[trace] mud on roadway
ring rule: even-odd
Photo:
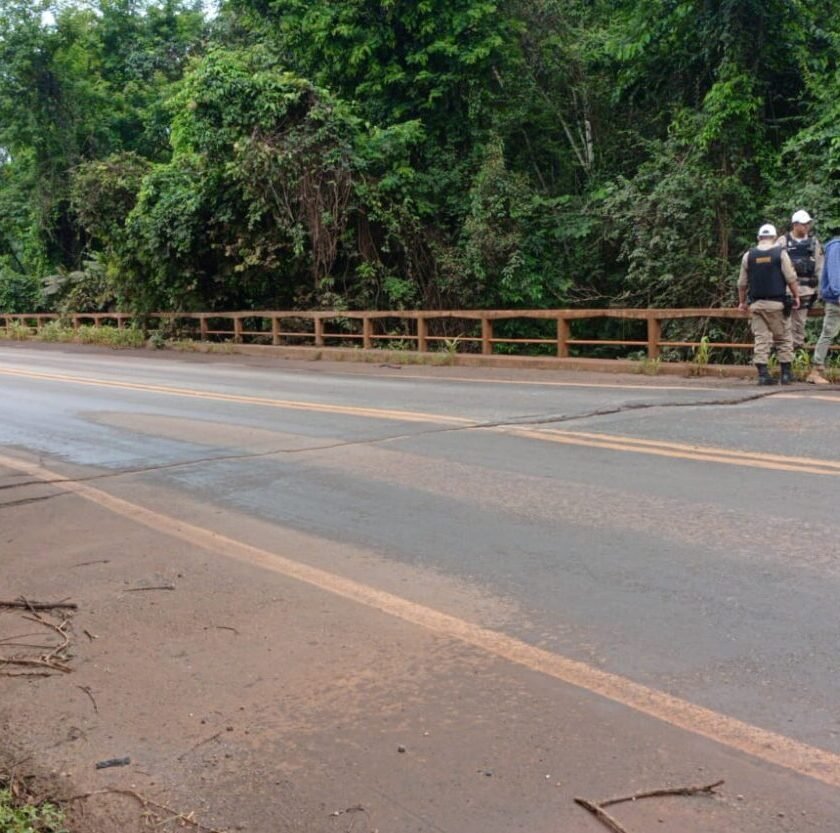
[[[392,559],[388,546],[361,546],[353,532],[317,535],[303,523],[278,523],[265,515],[143,473],[117,477],[105,464],[79,463],[81,452],[48,455],[16,442],[9,452],[24,468],[0,464],[0,599],[71,600],[79,609],[66,612],[68,645],[54,657],[56,668],[18,666],[34,676],[0,677],[0,770],[34,777],[42,790],[66,802],[72,833],[183,829],[299,833],[500,833],[506,831],[597,833],[608,828],[574,803],[575,796],[598,800],[651,789],[726,782],[714,795],[653,798],[611,808],[629,833],[765,833],[840,830],[839,772],[815,779],[653,717],[458,637],[458,627],[426,627],[386,608],[391,597],[554,651],[561,639],[595,670],[610,668],[603,646],[577,625],[559,622],[550,634],[523,601],[498,584],[410,559]],[[158,466],[159,445],[191,442],[216,449],[239,430],[237,444],[262,454],[283,434],[290,450],[300,449],[300,437],[286,423],[266,427],[227,412],[183,416],[136,400],[106,407],[70,402],[90,425],[130,434]],[[410,502],[433,500],[414,446],[408,475],[400,459],[388,474],[394,500],[377,498],[357,506],[355,524],[375,531],[409,523],[397,493],[415,483]],[[32,618],[61,625],[63,613],[0,608],[0,653],[25,650],[37,657],[60,644],[56,631]],[[470,460],[441,460],[442,487],[428,513],[448,528],[475,523],[450,479],[487,477]],[[330,477],[339,467],[354,473],[363,494],[388,463],[359,446],[337,463],[324,446],[308,477]],[[181,528],[154,528],[53,482],[47,471],[183,524]],[[298,507],[306,465],[283,476],[237,470],[242,491],[273,489],[277,499]],[[534,493],[525,523],[548,523],[536,516],[551,509],[544,482],[528,486],[524,474],[498,471]],[[258,554],[273,554],[326,575],[322,587],[273,567]],[[476,499],[504,507],[507,498],[475,480]],[[263,372],[261,363],[200,360],[186,364],[220,366]],[[712,386],[711,396],[750,396],[752,387]],[[342,591],[344,579],[372,591],[366,604]],[[130,764],[96,770],[96,762],[127,757]],[[220,537],[214,546],[188,532],[194,528]],[[254,551],[225,551],[225,541],[243,542]],[[37,409],[20,389],[17,407]],[[224,491],[222,471],[206,487]],[[600,384],[604,377],[575,377],[582,384]],[[422,537],[434,529],[421,525],[411,531]],[[666,546],[682,546],[675,531]],[[533,373],[525,382],[554,378]],[[592,605],[612,603],[594,595]],[[466,544],[453,537],[453,552]],[[189,469],[199,478],[203,463]]]

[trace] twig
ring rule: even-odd
[[[110,559],[102,559],[98,560],[88,561],[72,565],[73,568],[77,568],[87,566],[99,564],[105,564],[110,563]]]
[[[172,818],[177,819],[180,823],[189,825],[200,831],[207,833],[227,833],[221,830],[204,825],[193,818],[194,812],[183,814],[164,804],[148,798],[133,790],[125,788],[107,788],[69,797],[65,799],[59,799],[57,803],[69,803],[86,799],[95,795],[114,794],[127,796],[136,800],[143,806],[144,810],[151,806],[170,814]]]
[[[88,696],[92,703],[94,708],[94,712],[98,713],[98,706],[93,694],[91,690],[88,686],[76,685],[81,690]]]
[[[658,789],[640,792],[627,796],[618,797],[597,802],[578,797],[574,798],[574,802],[591,813],[609,829],[615,833],[628,833],[621,823],[606,811],[606,807],[622,803],[632,802],[648,798],[670,796],[690,796],[704,794],[713,794],[716,788],[724,784],[724,779],[708,785]]]
[[[124,592],[138,592],[142,591],[165,590],[169,590],[171,591],[176,589],[174,585],[170,584],[165,585],[147,586],[131,588],[126,588]]]
[[[641,792],[628,796],[614,798],[598,802],[599,806],[603,808],[613,805],[627,802],[631,802],[647,798],[670,796],[690,796],[704,794],[712,794],[716,788],[722,786],[726,781],[720,780],[711,784],[700,786],[689,786],[673,788],[667,788]]]
[[[181,761],[186,756],[202,746],[215,740],[219,738],[223,733],[220,731],[213,735],[200,741],[180,755],[179,755],[177,760]]]
[[[34,659],[20,659],[0,657],[0,666],[8,664],[9,665],[31,666],[38,667],[44,667],[64,672],[69,673],[73,670],[65,665],[52,660]]]
[[[47,602],[36,602],[26,600],[22,598],[18,600],[10,601],[0,600],[0,607],[26,609],[31,611],[38,610],[66,609],[71,610],[78,610],[78,604],[61,601],[53,603]]]
[[[573,798],[577,804],[590,812],[609,829],[616,833],[628,833],[628,831],[612,816],[596,803],[579,797]]]
[[[65,649],[69,645],[70,639],[64,629],[68,623],[68,620],[64,620],[61,625],[57,625],[45,619],[36,613],[31,616],[24,616],[23,618],[43,625],[53,630],[61,636],[63,641],[62,644],[54,648],[44,659],[51,660]]]
[[[83,633],[92,641],[100,637],[96,636],[98,635],[93,634],[88,630],[87,629],[83,629]]]
[[[48,671],[22,671],[16,672],[0,670],[0,676],[11,677],[9,678],[24,677],[50,677],[54,675]]]

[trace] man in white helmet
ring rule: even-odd
[[[802,348],[805,343],[805,329],[809,311],[818,298],[818,287],[824,259],[823,251],[819,241],[814,235],[812,229],[813,220],[807,211],[801,209],[792,214],[790,231],[777,240],[777,244],[786,249],[797,274],[800,294],[800,307],[792,312],[790,320],[794,350]]]
[[[799,286],[796,272],[787,251],[776,244],[777,232],[773,224],[763,224],[759,230],[757,245],[746,252],[743,257],[738,281],[739,309],[751,311],[751,326],[754,337],[754,362],[757,368],[759,386],[776,384],[767,370],[771,349],[776,348],[781,370],[780,384],[792,383],[791,363],[793,358],[793,349],[790,324],[785,314],[785,300],[788,290],[793,297],[793,309],[799,308]]]

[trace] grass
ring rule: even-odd
[[[98,327],[91,325],[83,325],[74,330],[58,321],[53,321],[48,323],[36,333],[18,322],[10,322],[5,329],[5,337],[19,341],[41,341],[53,343],[75,343],[101,345],[116,349],[142,348],[146,341],[143,331],[134,327],[120,328],[107,326]]]
[[[654,376],[659,374],[661,366],[661,359],[645,357],[638,360],[637,372],[643,375]]]
[[[31,800],[16,797],[10,787],[0,787],[0,832],[5,833],[68,833],[64,823],[64,816],[60,808],[48,802],[35,803]]]
[[[694,353],[691,362],[690,375],[695,376],[701,376],[705,374],[711,358],[711,350],[710,341],[708,336],[703,336],[700,340],[699,345],[694,349]]]

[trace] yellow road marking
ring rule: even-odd
[[[573,382],[534,380],[486,379],[478,377],[446,376],[437,376],[418,374],[379,375],[360,373],[332,371],[329,375],[339,375],[352,378],[399,380],[403,379],[422,380],[433,382],[450,382],[455,383],[462,382],[493,385],[516,385],[526,387],[530,386],[572,388],[588,388],[618,390],[630,389],[664,391],[719,391],[728,389],[705,386],[691,386],[644,384],[620,384]]]
[[[267,398],[263,397],[228,394],[167,386],[109,380],[71,375],[18,370],[0,367],[0,375],[76,384],[90,386],[134,390],[182,397],[256,405],[284,409],[345,415],[387,420],[460,425],[475,425],[473,420],[459,417],[408,411],[370,408]]]
[[[84,483],[70,480],[42,466],[15,458],[0,455],[0,465],[52,483],[55,487],[83,498],[145,527],[209,551],[272,571],[474,647],[500,658],[595,694],[669,724],[757,758],[836,787],[840,787],[840,755],[756,726],[570,658],[534,646],[512,637],[353,580],[242,542],[130,502]]]
[[[785,464],[800,464],[813,467],[836,469],[840,470],[840,461],[827,460],[818,458],[800,457],[760,452],[744,451],[740,450],[640,438],[624,435],[614,435],[601,433],[569,431],[553,429],[547,429],[544,433],[555,435],[579,437],[596,440],[617,441],[633,445],[661,448],[671,450],[731,457],[743,460],[752,459],[768,462],[777,462]]]
[[[811,394],[803,394],[787,393],[785,394],[778,394],[773,398],[786,399],[799,399],[825,401],[837,403],[840,403],[840,395],[832,396],[833,395]]]
[[[840,463],[816,459],[795,457],[639,439],[623,436],[509,426],[492,429],[511,435],[536,440],[672,458],[819,475],[840,475]],[[479,427],[479,423],[471,419],[440,414],[317,403],[224,393],[72,375],[19,370],[0,366],[0,375],[99,387],[123,389],[197,399],[249,404],[257,406],[387,420],[429,423],[467,427]]]
[[[712,447],[694,446],[675,443],[641,440],[624,436],[506,427],[504,431],[515,436],[549,442],[680,459],[809,474],[840,476],[840,463],[809,458],[786,457],[781,455],[767,455],[757,452],[744,452]]]

